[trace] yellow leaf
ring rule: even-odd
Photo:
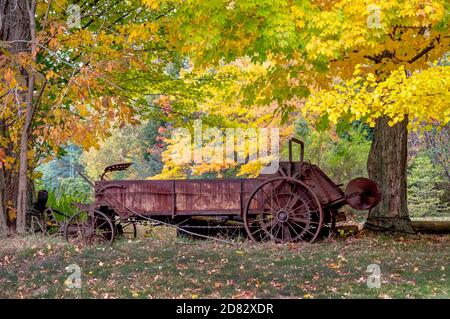
[[[16,219],[17,211],[15,208],[11,207],[9,207],[8,212],[8,219],[11,223],[12,222]]]
[[[46,75],[46,79],[49,80],[53,77],[54,77],[55,73],[54,74],[53,70],[50,70]]]
[[[10,69],[7,69],[4,74],[4,78],[9,85],[10,88],[12,88],[16,86],[17,85],[17,81],[16,81],[14,72]]]

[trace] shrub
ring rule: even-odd
[[[408,205],[411,218],[412,217],[442,216],[450,214],[450,208],[448,203],[442,201],[445,192],[446,191],[438,186],[444,183],[442,172],[437,166],[433,164],[430,158],[423,152],[415,157],[408,168]]]
[[[80,178],[58,178],[56,182],[49,183],[42,180],[37,183],[37,189],[46,189],[49,194],[47,205],[49,207],[70,216],[71,215],[79,210],[72,203],[88,203],[92,201],[92,194],[93,192],[90,186],[86,184],[86,182]]]

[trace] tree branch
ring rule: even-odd
[[[419,59],[424,55],[430,51],[434,48],[435,48],[435,43],[438,42],[439,42],[439,36],[433,40],[428,46],[418,53],[412,58],[407,62],[410,64],[411,64],[415,62],[415,61]]]

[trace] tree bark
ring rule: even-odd
[[[387,117],[381,117],[376,121],[376,125],[374,131],[374,137],[369,156],[367,165],[369,177],[378,183],[381,193],[381,200],[379,204],[370,211],[364,227],[371,230],[384,231],[390,230],[395,232],[414,233],[409,216],[407,205],[407,178],[406,174],[407,160],[407,118],[403,121],[391,127],[388,123],[390,119]]]
[[[28,82],[27,107],[26,108],[25,123],[22,129],[20,144],[20,162],[18,184],[17,214],[17,222],[16,229],[19,234],[26,232],[26,212],[28,208],[28,179],[27,175],[28,171],[28,152],[29,130],[31,124],[33,109],[34,75],[30,75]]]
[[[31,40],[30,16],[32,16],[34,21],[34,12],[30,12],[33,7],[29,2],[29,0],[0,0],[0,39],[8,44],[8,51],[13,55],[23,52],[29,51],[30,47],[27,41]],[[22,179],[22,183],[18,185],[19,195],[17,198],[20,203],[26,202],[26,196],[20,196],[23,187],[27,187],[26,180],[26,170],[24,175],[23,170],[28,168],[26,166],[20,169],[25,177],[25,183],[23,183],[23,176],[19,176],[19,180]],[[21,232],[24,232],[25,228],[25,213],[24,209],[25,205],[22,204],[20,214],[18,211],[18,225],[17,229]],[[26,100],[26,96],[29,95],[30,89],[29,87],[27,92],[19,92],[23,98],[21,102]],[[5,193],[14,193],[15,185],[5,185],[10,190]],[[12,178],[6,181],[8,182],[15,181],[14,174],[8,174]],[[19,158],[23,159],[22,150],[20,150]],[[23,105],[18,105],[19,110],[23,110]],[[22,73],[26,75],[26,71],[22,69]],[[31,82],[29,78],[27,82]],[[28,104],[26,108],[28,111]]]
[[[29,41],[30,37],[29,14],[27,8],[27,0],[0,0],[0,40],[7,42],[16,41],[20,42],[13,42],[8,46],[8,50],[14,54],[15,53],[26,51],[29,46],[27,43],[21,41]]]
[[[4,174],[3,165],[4,164],[0,163],[0,238],[5,237],[8,235],[8,228],[6,216],[6,212],[4,204],[4,197],[5,181]]]
[[[26,212],[29,206],[28,195],[28,179],[27,175],[28,171],[28,146],[30,131],[34,110],[34,101],[35,79],[34,71],[28,69],[28,89],[26,97],[26,102],[25,121],[21,132],[19,166],[18,188],[17,211],[17,219],[16,230],[20,235],[26,232]],[[31,40],[31,56],[33,61],[35,61],[36,47],[36,27],[35,20],[36,0],[32,0],[30,1],[26,1],[27,9],[29,20],[29,32]]]

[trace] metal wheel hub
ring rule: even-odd
[[[283,223],[287,222],[289,219],[289,212],[285,210],[279,210],[276,214],[276,218],[278,222]]]
[[[90,228],[86,230],[85,235],[86,237],[90,237],[94,236],[95,230]]]

